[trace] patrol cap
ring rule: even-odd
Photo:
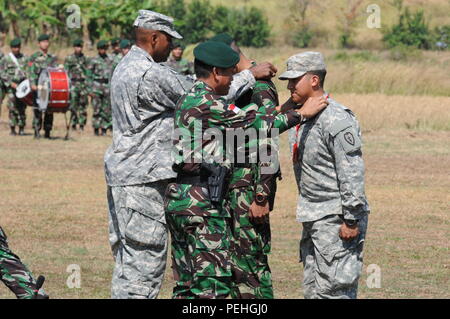
[[[139,13],[133,24],[133,26],[147,29],[154,30],[162,31],[168,34],[172,37],[178,39],[184,38],[174,29],[173,23],[174,19],[170,17],[153,11],[147,10],[139,10]]]
[[[41,34],[38,38],[38,42],[45,41],[45,40],[49,40],[49,35],[45,34]]]
[[[21,39],[17,37],[10,41],[10,47],[17,47],[21,46]]]
[[[111,42],[110,43],[112,46],[119,45],[120,41],[121,41],[120,38],[116,38],[118,37],[111,39]]]
[[[207,41],[198,45],[194,50],[194,55],[196,59],[208,65],[221,68],[229,68],[234,66],[239,63],[240,59],[239,54],[234,51],[230,46],[222,42]]]
[[[73,46],[76,47],[82,47],[83,45],[83,40],[79,39],[77,39],[73,41]]]
[[[301,53],[290,57],[287,62],[287,71],[281,74],[279,77],[280,80],[284,80],[295,79],[302,76],[308,72],[322,70],[326,70],[326,66],[323,55],[319,52],[308,51],[308,52]]]
[[[108,47],[108,42],[105,40],[101,40],[97,42],[97,49],[103,49]]]
[[[220,33],[211,38],[209,41],[213,41],[225,43],[225,44],[230,45],[234,42],[234,40],[229,34],[225,33]]]
[[[130,41],[126,39],[122,39],[120,42],[120,45],[119,45],[121,49],[123,49],[131,47],[131,43]]]

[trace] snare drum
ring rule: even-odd
[[[70,104],[70,80],[67,73],[64,69],[48,68],[42,71],[39,77],[38,86],[38,104],[40,111],[45,112],[45,111],[54,113],[57,112],[61,112],[65,113],[68,109]]]
[[[16,94],[15,92],[16,97],[22,101],[27,105],[32,106],[33,104],[33,93],[31,89],[30,80],[26,79],[19,84],[16,89]]]

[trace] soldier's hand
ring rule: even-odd
[[[339,236],[345,241],[350,241],[357,237],[359,234],[359,232],[358,225],[350,226],[346,225],[348,224],[343,223],[340,229]]]
[[[266,217],[269,213],[269,205],[268,201],[263,205],[258,204],[255,202],[253,202],[250,207],[250,217],[257,223],[263,223],[266,219]]]
[[[12,88],[15,89],[16,89],[18,85],[14,82],[12,82],[11,85]]]
[[[37,91],[37,86],[33,84],[34,85],[31,85],[32,92],[33,91]]]
[[[264,62],[264,63],[259,64],[250,68],[250,70],[254,76],[256,80],[263,79],[270,79],[275,76],[278,70],[277,69],[274,65],[268,62]]]
[[[328,102],[326,98],[322,96],[318,97],[310,97],[297,112],[306,118],[310,118],[313,117],[321,111],[328,106]]]

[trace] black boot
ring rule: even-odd
[[[99,128],[94,128],[94,134],[95,136],[99,136]]]
[[[107,129],[103,128],[102,129],[102,133],[101,134],[102,136],[106,136],[107,132]]]
[[[84,131],[84,126],[82,125],[80,125],[80,131]]]
[[[19,127],[19,133],[17,133],[21,136],[24,136],[25,135],[24,131],[24,127],[22,126],[23,127]]]
[[[36,129],[34,131],[34,138],[36,139],[40,139],[41,136],[39,131],[40,130]]]
[[[50,139],[51,138],[50,135],[50,130],[45,130],[45,137],[46,139]]]
[[[10,127],[11,129],[10,135],[12,136],[16,136],[17,134],[15,130],[15,127],[13,126]]]
[[[73,123],[72,128],[72,130],[76,131],[77,128],[75,123],[74,125]]]

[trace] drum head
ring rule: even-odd
[[[45,68],[40,74],[38,82],[38,90],[37,92],[38,96],[37,100],[39,108],[42,111],[46,111],[47,109],[48,104],[49,100],[49,94],[51,89],[50,86],[50,79],[48,71]]]
[[[28,95],[31,91],[30,81],[27,79],[26,79],[19,84],[16,89],[16,97],[20,99],[21,99]]]

